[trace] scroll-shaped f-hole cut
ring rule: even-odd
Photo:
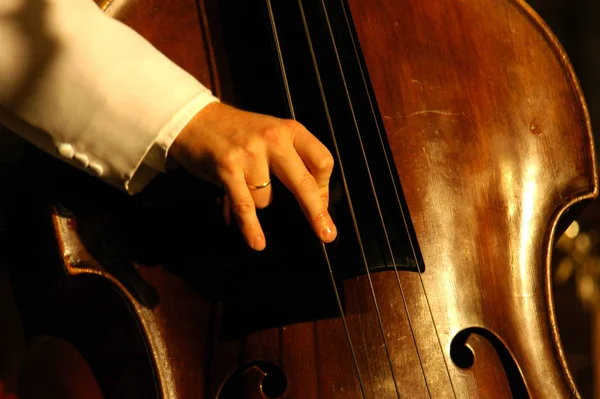
[[[450,357],[455,365],[466,372],[472,371],[476,368],[484,368],[483,362],[500,362],[504,371],[513,397],[520,398],[528,398],[529,396],[524,380],[515,360],[509,350],[499,338],[493,333],[482,328],[468,328],[455,335],[450,346]]]
[[[287,379],[284,372],[276,365],[270,362],[264,362],[258,361],[241,366],[234,372],[229,377],[223,385],[217,399],[237,399],[241,398],[256,399],[279,399],[284,395],[287,389]]]
[[[450,351],[450,355],[452,360],[456,366],[460,368],[467,369],[473,366],[475,360],[475,356],[471,347],[467,343],[468,338],[471,333],[469,330],[464,330],[457,334],[454,338],[451,343]]]

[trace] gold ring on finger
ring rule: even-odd
[[[269,179],[269,180],[261,184],[257,185],[253,185],[247,184],[247,185],[250,189],[251,190],[259,190],[268,187],[271,183],[271,179]]]

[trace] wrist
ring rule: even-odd
[[[185,164],[189,156],[191,149],[196,146],[198,139],[198,133],[206,126],[209,119],[212,119],[217,110],[225,106],[217,100],[206,105],[200,110],[189,120],[175,137],[166,152],[166,167],[169,171]]]

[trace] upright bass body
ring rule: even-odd
[[[338,243],[324,247],[314,241],[289,195],[276,187],[274,205],[262,215],[269,248],[264,254],[252,254],[242,246],[234,232],[220,224],[217,207],[192,183],[158,182],[139,198],[127,199],[91,183],[96,199],[50,184],[44,188],[49,200],[22,218],[40,218],[52,238],[40,255],[21,257],[17,279],[39,276],[19,291],[27,325],[32,334],[52,334],[68,341],[84,355],[107,398],[295,398],[504,397],[527,395],[540,398],[578,396],[566,366],[553,313],[550,267],[551,246],[560,230],[560,217],[598,194],[597,177],[590,125],[581,91],[563,50],[538,17],[522,1],[444,0],[385,0],[236,2],[179,0],[169,1],[106,1],[102,5],[106,12],[126,22],[223,98],[245,108],[286,117],[294,116],[307,125],[336,154],[337,168],[332,181],[332,208],[341,232]],[[302,21],[311,75],[293,72],[297,57],[288,21]],[[319,88],[316,102],[302,98],[312,86]],[[48,284],[49,263],[59,265]],[[322,123],[302,116],[323,113]]]

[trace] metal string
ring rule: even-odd
[[[363,398],[366,398],[363,381],[358,364],[356,354],[350,335],[342,304],[331,264],[325,244],[321,242],[321,247],[327,264],[335,295],[338,308],[346,336],[350,349],[355,369],[357,373],[359,384]],[[266,0],[267,7],[276,49],[279,64],[281,69],[283,82],[291,118],[295,120],[296,119],[288,81],[285,66],[282,55],[275,21],[272,8],[271,0]],[[330,128],[332,129],[331,121],[329,121]],[[329,120],[329,114],[327,111],[327,116]]]
[[[344,171],[339,149],[331,121],[330,115],[318,66],[302,2],[302,0],[298,0],[298,4],[300,9],[309,47],[311,52],[313,63],[326,113],[332,135],[333,142],[344,186],[348,201],[355,233],[358,240],[362,258],[371,291],[380,331],[382,336],[387,359],[394,384],[397,396],[400,397],[400,393],[396,378],[384,329],[382,318],[370,273],[368,264],[356,218],[352,201]],[[351,100],[349,95],[339,59],[339,56],[332,35],[332,40],[338,63],[348,98],[348,102],[352,111],[353,121],[358,132],[358,126],[355,118]],[[323,8],[329,28],[329,19],[324,4],[322,4]],[[370,179],[372,174],[368,171]]]
[[[313,47],[301,0],[298,0],[304,26],[315,69],[328,122],[332,135],[336,154],[340,167],[342,179],[347,196],[354,226],[374,302],[376,313],[396,391],[398,397],[401,397],[395,376],[379,308],[355,215],[336,140]],[[391,258],[398,286],[409,325],[413,342],[421,365],[421,371],[430,397],[431,395],[428,382],[424,372],[422,360],[414,333],[413,326],[405,297],[387,230],[364,149],[362,138],[355,115],[344,72],[340,60],[330,21],[324,1],[321,0],[322,6],[336,56],[336,58],[359,139],[377,209],[384,231],[386,242]],[[327,262],[337,301],[359,380],[363,397],[365,396],[361,375],[341,303],[338,291],[326,247],[322,243],[322,248]],[[282,71],[285,89],[292,118],[295,119],[289,86],[282,57],[270,0],[267,0],[268,9],[276,45],[277,53]],[[421,274],[421,268],[411,236],[408,234],[409,244],[417,262],[419,280],[434,329],[440,351],[442,351],[441,343]],[[401,210],[405,226],[408,230],[407,223],[394,179],[392,177],[396,199]],[[382,147],[384,146],[371,97],[367,96],[373,114]],[[455,397],[456,395],[445,357],[442,356],[452,389]],[[361,63],[358,63],[364,86],[367,87],[366,77]],[[345,5],[341,2],[348,29],[351,30]],[[384,154],[390,175],[393,177],[390,162],[384,149]],[[352,45],[358,60],[358,50],[354,39],[351,34]]]
[[[380,127],[376,117],[375,109],[370,94],[368,100],[373,117],[376,122],[377,131],[383,151],[385,159],[391,179],[398,204],[402,213],[403,221],[406,229],[408,230],[407,220],[404,214],[404,210],[401,203],[396,185],[391,168],[391,163],[387,155],[383,141]],[[437,340],[438,345],[441,353],[443,353],[443,349],[429,300],[421,274],[422,267],[421,267],[411,235],[407,234],[409,242],[414,257],[417,264],[419,280],[427,306],[428,311],[430,316]],[[402,291],[402,288],[397,268],[388,237],[384,219],[375,193],[375,198],[377,202],[378,209],[382,224],[383,224],[387,242],[391,255],[395,273],[400,291]],[[456,392],[450,374],[449,368],[445,356],[442,355],[445,367],[454,396],[456,398]],[[344,1],[340,1],[343,10],[346,23],[349,30],[351,29],[347,11]],[[359,67],[364,86],[368,88],[367,79],[362,65],[359,61]],[[359,59],[359,52],[353,36],[351,34],[352,45],[357,59]],[[329,19],[323,0],[322,1],[330,31],[333,41],[333,36]],[[407,308],[407,314],[413,335],[413,340],[415,339],[409,313]],[[421,358],[418,347],[415,343],[420,362]],[[429,387],[425,376],[424,374],[425,382],[429,392]],[[406,304],[404,294],[402,296],[406,309]],[[342,70],[342,75],[345,85],[346,81]],[[340,72],[341,70],[341,63],[340,65]],[[374,186],[373,191],[375,192]]]
[[[418,348],[411,318],[403,288],[399,278],[397,267],[381,209],[366,154],[353,106],[346,79],[335,40],[330,20],[324,0],[321,0],[321,3],[331,40],[333,44],[338,67],[344,86],[345,92],[350,108],[353,120],[358,136],[361,149],[369,178],[369,181],[376,205],[378,214],[383,227],[383,231],[386,243],[391,259],[402,301],[407,317],[411,334],[411,338],[415,347],[419,363],[421,366],[421,371],[429,396],[431,396],[430,390],[424,372],[422,359]],[[380,326],[385,341],[385,336],[383,324],[379,315],[376,296],[373,287],[371,287],[381,326]],[[387,359],[389,360],[393,378],[396,389],[399,396],[398,385],[395,376],[391,359]],[[368,264],[366,268],[369,281],[371,281]],[[345,7],[344,14],[347,19]],[[357,235],[361,235],[360,234],[357,228]],[[356,53],[356,47],[353,43]],[[386,344],[386,352],[387,350],[387,342]],[[369,96],[369,102],[371,101]]]

